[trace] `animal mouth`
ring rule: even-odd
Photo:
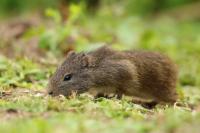
[[[68,89],[70,88],[67,89],[62,86],[61,85],[58,92],[52,90],[56,90],[54,89],[49,89],[47,93],[51,96],[55,97],[61,95],[66,96],[64,97],[68,97],[81,94],[87,91],[87,89],[82,87],[83,88],[74,89],[76,88]]]

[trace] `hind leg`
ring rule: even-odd
[[[155,101],[150,102],[142,103],[141,106],[148,109],[152,109],[155,108],[155,107],[158,103]]]

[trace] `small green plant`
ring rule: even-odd
[[[1,56],[0,57],[0,81],[1,87],[6,88],[13,86],[14,87],[34,88],[40,88],[44,87],[47,83],[48,71],[41,70],[39,66],[30,60],[26,58],[18,60],[10,60]],[[36,84],[33,84],[34,83]]]
[[[59,52],[59,48],[60,50],[63,45],[68,45],[66,40],[73,34],[76,34],[76,30],[75,26],[77,21],[81,15],[82,10],[82,6],[80,5],[71,4],[69,8],[69,16],[65,22],[63,22],[61,15],[58,10],[49,8],[50,9],[47,9],[45,13],[46,15],[47,16],[53,19],[54,23],[54,24],[51,28],[47,27],[46,26],[43,32],[42,32],[40,36],[39,47],[45,49],[49,50],[54,53],[58,54]]]

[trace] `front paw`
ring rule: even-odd
[[[121,99],[122,97],[122,95],[120,94],[110,94],[98,93],[97,96],[96,94],[94,98],[97,99],[97,98],[101,98],[104,97],[102,98],[110,99],[116,97],[116,99]]]

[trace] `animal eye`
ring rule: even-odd
[[[69,81],[71,79],[72,75],[73,74],[68,74],[64,76],[64,81]]]

